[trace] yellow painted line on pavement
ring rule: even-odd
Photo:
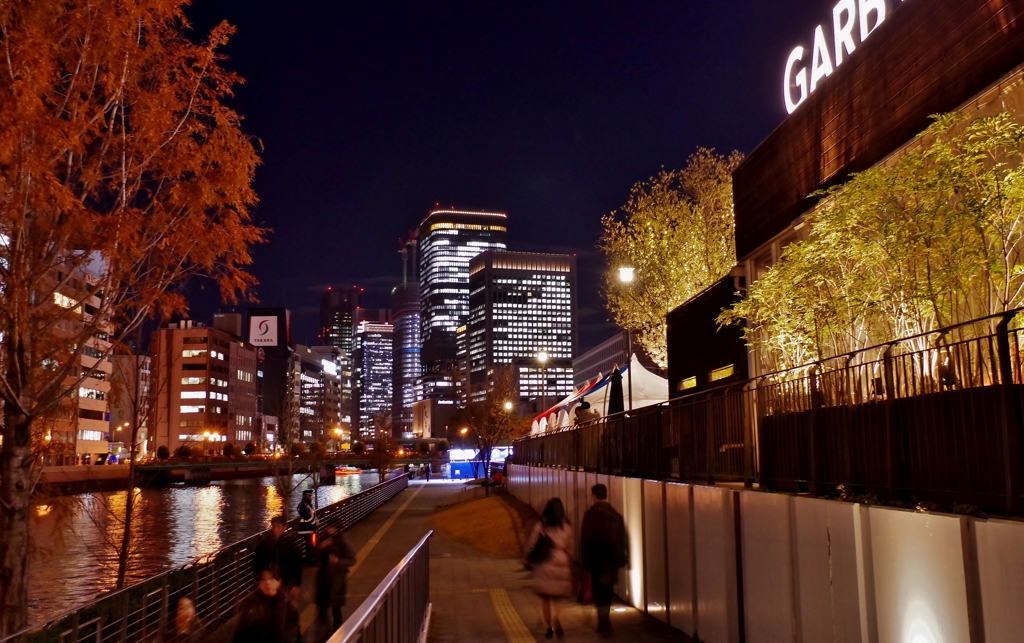
[[[349,570],[350,577],[367,557],[377,544],[381,541],[388,530],[395,522],[399,516],[409,505],[426,485],[420,485],[409,497],[375,533],[357,554],[356,562]],[[318,617],[318,611],[315,604],[309,604],[300,615],[300,631],[305,633]]]
[[[535,639],[523,622],[513,606],[505,589],[491,589],[490,593],[491,599],[501,624],[510,643],[535,643]]]

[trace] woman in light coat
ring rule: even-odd
[[[560,499],[552,498],[546,505],[540,521],[535,525],[527,541],[526,553],[532,552],[541,536],[545,535],[553,542],[550,554],[544,561],[533,564],[533,588],[541,600],[543,616],[547,629],[545,637],[550,638],[556,634],[561,639],[564,635],[560,620],[564,599],[573,596],[572,563],[575,549],[573,532]]]

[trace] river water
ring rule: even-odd
[[[270,517],[283,513],[284,500],[274,487],[275,477],[257,479],[225,481],[202,487],[173,486],[166,488],[141,490],[134,523],[135,538],[129,569],[131,583],[182,565],[268,528]],[[99,593],[115,588],[118,553],[113,543],[119,544],[123,533],[121,523],[113,516],[123,512],[127,491],[75,495],[56,499],[50,504],[38,504],[34,507],[32,521],[32,548],[29,559],[29,621],[36,624],[92,601]],[[338,477],[335,484],[320,487],[316,495],[317,506],[322,507],[365,489],[377,482],[376,473]],[[296,476],[295,491],[289,501],[290,515],[294,517],[305,476]]]

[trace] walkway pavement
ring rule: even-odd
[[[517,559],[494,556],[457,542],[436,531],[430,543],[431,597],[433,609],[430,637],[432,643],[466,642],[479,643],[521,643],[546,640],[539,604],[529,587],[529,577]],[[464,488],[463,482],[431,481],[412,481],[409,487],[346,533],[358,553],[356,565],[350,570],[348,603],[343,611],[347,619],[403,557],[431,528],[431,517],[436,507]],[[613,615],[615,631],[612,641],[691,641],[687,637],[637,610],[618,605]],[[569,604],[561,617],[567,641],[600,641],[595,632],[596,620],[593,608]],[[327,637],[316,622],[315,607],[311,605],[315,570],[307,567],[301,599],[304,642],[318,643]]]

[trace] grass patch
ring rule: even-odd
[[[523,556],[523,548],[528,529],[537,518],[533,509],[510,495],[502,495],[477,499],[435,511],[431,518],[433,529],[457,541],[471,546],[485,553],[498,556],[516,558]]]

